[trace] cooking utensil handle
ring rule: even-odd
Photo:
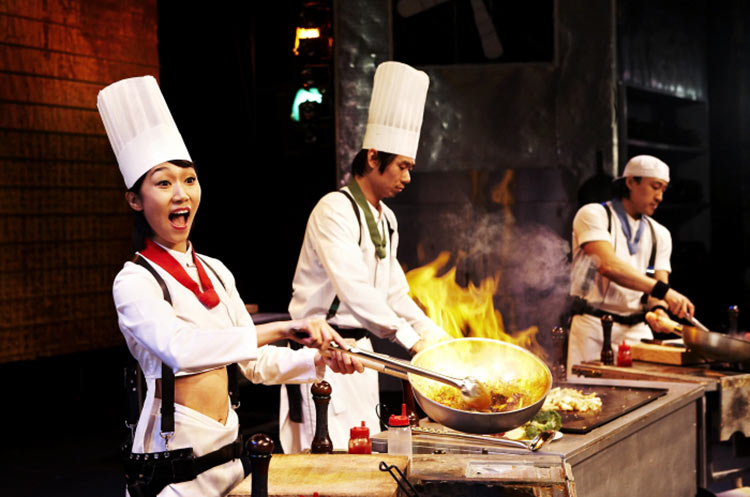
[[[662,326],[678,336],[682,337],[683,326],[680,324],[668,318],[660,316],[653,312],[647,312],[646,315],[646,320],[655,320],[659,322]]]
[[[704,331],[710,331],[707,327],[702,324],[698,319],[693,316],[687,316],[687,318],[686,318],[691,324]]]
[[[428,370],[415,366],[409,363],[392,358],[386,355],[364,350],[354,347],[344,350],[339,347],[336,343],[331,343],[330,348],[339,350],[352,355],[358,358],[364,358],[387,366],[388,370],[401,371],[405,376],[405,373],[410,373],[429,378],[455,387],[461,389],[463,384],[460,380],[453,378]],[[389,372],[383,371],[389,374]]]
[[[365,367],[369,369],[372,369],[381,373],[396,377],[408,381],[408,377],[406,373],[399,369],[396,369],[385,364],[368,359],[363,357],[355,356],[360,363]],[[337,344],[333,343],[328,348],[341,351],[347,353],[348,351],[341,349]],[[322,355],[327,357],[331,355],[326,351],[320,351]]]
[[[474,440],[523,449],[531,450],[529,444],[524,442],[505,438],[476,435],[443,431],[434,431],[418,427],[412,427],[412,431],[415,433],[440,437],[446,436],[456,438]]]

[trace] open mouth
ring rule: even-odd
[[[176,210],[170,213],[169,216],[170,223],[175,227],[181,229],[187,227],[188,221],[190,214],[190,210],[186,208],[182,209]]]

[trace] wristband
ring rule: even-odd
[[[653,297],[660,300],[664,299],[667,292],[670,288],[669,284],[665,283],[658,279],[652,290],[650,294]]]
[[[653,312],[657,309],[662,309],[664,312],[669,313],[669,312],[668,308],[663,305],[655,305],[649,310],[652,312]]]

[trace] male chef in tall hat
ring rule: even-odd
[[[651,328],[657,331],[665,331],[656,320],[647,324],[644,319],[646,311],[654,311],[657,316],[667,317],[666,310],[679,317],[693,316],[694,307],[690,300],[669,286],[670,262],[672,243],[670,231],[651,217],[661,202],[670,179],[668,166],[658,158],[641,154],[629,160],[621,177],[615,181],[616,197],[604,204],[590,203],[580,208],[573,221],[572,249],[573,253],[572,296],[574,297],[567,360],[569,373],[573,365],[600,358],[603,341],[601,317],[606,314],[613,315],[612,343],[637,342],[642,338],[653,338]]]
[[[395,196],[409,184],[416,157],[429,79],[425,73],[399,62],[383,62],[376,69],[366,129],[362,148],[353,160],[351,179],[341,190],[326,194],[314,208],[309,218],[293,282],[293,295],[288,309],[293,319],[323,315],[346,338],[356,340],[356,347],[372,351],[370,334],[393,341],[414,354],[429,344],[449,338],[446,332],[431,321],[408,295],[409,289],[404,273],[397,259],[399,237],[396,216],[382,201]],[[328,430],[335,449],[346,449],[350,429],[364,421],[372,430],[380,426],[375,407],[379,402],[378,377],[374,370],[367,370],[353,379],[337,374],[327,374],[326,379],[332,386],[332,398],[328,413]],[[301,385],[299,394],[287,385],[281,396],[280,439],[285,452],[296,452],[309,447],[315,432],[315,412],[308,385]]]

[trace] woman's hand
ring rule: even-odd
[[[308,318],[310,319],[296,320],[289,321],[287,327],[288,338],[296,342],[311,348],[317,348],[323,351],[329,350],[329,346],[332,341],[338,344],[342,348],[347,349],[351,346],[322,318]]]
[[[334,372],[344,374],[351,374],[355,372],[363,373],[364,367],[358,359],[350,355],[334,349],[329,348],[324,351],[322,350],[317,353],[315,359],[316,366],[326,366]],[[347,348],[354,345],[354,340],[345,340]]]

